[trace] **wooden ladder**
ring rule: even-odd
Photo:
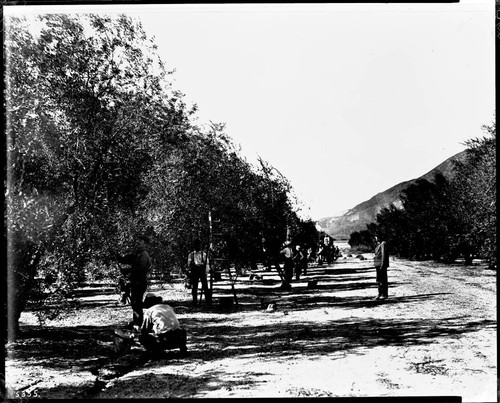
[[[223,236],[221,220],[216,211],[209,211],[208,215],[209,225],[209,234],[210,238],[209,243],[209,262],[210,270],[209,268],[210,276],[210,293],[213,294],[214,270],[218,267],[223,267],[225,270],[229,279],[235,305],[238,305],[238,301],[235,286],[238,274],[236,270],[234,276],[231,272],[231,266],[226,256],[216,253],[214,246],[224,242]]]

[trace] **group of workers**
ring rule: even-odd
[[[180,325],[172,307],[165,303],[161,297],[149,293],[145,295],[147,288],[147,275],[151,266],[151,260],[147,248],[149,244],[149,237],[139,235],[135,251],[123,256],[114,253],[115,261],[128,265],[120,269],[122,275],[119,280],[119,285],[121,293],[120,302],[125,304],[129,302],[132,309],[133,319],[126,327],[133,331],[133,338],[137,333],[139,341],[151,357],[159,357],[164,350],[178,347],[182,353],[187,352],[186,343],[186,332]],[[207,303],[211,304],[211,295],[208,285],[206,273],[207,253],[201,250],[201,241],[197,238],[193,244],[193,250],[188,254],[189,280],[192,289],[193,305],[197,305],[198,283],[201,282]]]
[[[129,301],[132,308],[133,318],[128,327],[139,334],[139,340],[149,354],[156,355],[165,350],[174,347],[179,347],[182,352],[186,352],[186,332],[180,325],[172,308],[163,302],[161,297],[150,294],[145,295],[147,288],[147,274],[151,266],[151,261],[147,248],[150,238],[141,235],[137,239],[137,247],[134,252],[123,256],[115,254],[116,261],[129,265],[120,269],[126,280],[121,282],[122,288],[121,303]],[[293,247],[290,241],[284,242],[278,255],[284,263],[282,272],[278,260],[274,259],[275,266],[282,279],[281,289],[291,289],[291,283],[294,273],[298,281],[302,274],[307,275],[308,263],[311,258],[311,252],[300,245]],[[211,291],[208,286],[207,275],[207,253],[201,249],[201,240],[195,239],[192,250],[188,255],[187,263],[189,283],[192,290],[193,305],[197,305],[198,283],[201,282],[207,305],[211,304]],[[374,264],[376,271],[376,279],[378,286],[378,295],[376,299],[384,299],[388,297],[388,290],[387,269],[389,265],[389,257],[385,241],[381,242],[375,238],[377,244],[374,256]],[[318,253],[318,263],[321,256],[326,256],[324,251],[329,250],[338,255],[338,247],[333,246],[333,242],[325,237]],[[266,266],[271,267],[272,259],[265,262]]]
[[[340,250],[338,246],[333,244],[332,238],[328,236],[325,236],[318,246],[317,262],[320,267],[324,263],[331,264],[341,256]]]

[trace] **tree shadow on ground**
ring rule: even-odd
[[[281,310],[304,310],[332,306],[339,308],[354,308],[373,307],[383,302],[374,299],[377,286],[374,276],[368,276],[364,274],[368,271],[373,271],[373,267],[360,268],[336,269],[329,266],[309,271],[308,276],[300,281],[292,281],[292,290],[282,290],[280,286],[281,282],[273,278],[275,284],[269,285],[270,277],[276,275],[268,271],[260,272],[264,275],[260,281],[241,281],[234,286],[238,301],[234,300],[234,293],[229,284],[214,283],[214,299],[212,307],[204,307],[205,311],[214,313],[252,311],[266,309],[269,303],[279,304]],[[413,302],[433,297],[428,294],[419,296],[392,297],[383,303],[389,304]],[[373,297],[340,297],[334,293],[365,290],[374,289]],[[181,303],[177,302],[172,304],[180,313],[190,312]],[[233,299],[233,306],[222,306],[222,302],[228,299]],[[398,284],[390,283],[390,289]],[[339,276],[328,273],[343,273]]]
[[[375,267],[369,267],[347,268],[340,268],[334,267],[328,266],[330,267],[312,269],[308,269],[308,274],[315,276],[334,276],[350,274],[356,274],[370,272],[375,272]]]
[[[208,384],[213,378],[209,375],[205,375],[200,377],[176,374],[164,374],[142,373],[143,374],[131,375],[126,379],[108,385],[106,382],[98,379],[93,382],[89,382],[83,385],[59,385],[52,387],[38,388],[36,393],[42,398],[66,397],[70,396],[75,399],[108,398],[157,398],[184,398],[193,396],[201,388],[206,389]],[[157,394],[161,390],[163,395]]]
[[[228,308],[222,308],[216,304],[211,307],[204,307],[200,309],[205,312],[220,313],[228,313],[250,311],[265,311],[269,304],[274,304],[281,311],[299,311],[323,308],[336,308],[349,310],[363,308],[373,308],[383,304],[388,305],[410,303],[416,303],[424,301],[438,295],[444,295],[452,293],[439,293],[392,297],[385,300],[375,300],[374,297],[361,297],[355,296],[345,297],[341,297],[326,293],[304,292],[299,295],[280,293],[272,294],[268,293],[265,297],[258,298],[258,297],[242,299],[240,295],[238,299],[238,304]],[[189,314],[192,310],[184,307],[180,304],[176,311]],[[232,293],[227,293],[226,296],[231,297]],[[375,288],[375,286],[369,286],[369,288]]]
[[[451,318],[435,320],[421,319],[404,320],[395,318],[377,319],[349,318],[328,320],[328,310],[335,309],[373,308],[381,304],[417,303],[443,294],[427,294],[407,296],[394,296],[382,302],[368,297],[334,295],[338,291],[353,291],[376,288],[375,281],[367,282],[366,272],[373,268],[343,269],[342,277],[326,277],[329,270],[339,273],[340,269],[327,268],[315,270],[312,279],[326,279],[329,283],[317,285],[315,289],[309,289],[305,283],[294,284],[292,291],[281,291],[274,287],[256,284],[245,287],[237,287],[238,306],[223,310],[214,300],[214,307],[195,310],[186,307],[190,300],[171,302],[177,312],[183,312],[182,326],[187,329],[189,356],[183,360],[204,362],[230,357],[255,357],[263,362],[267,360],[285,360],[293,356],[306,356],[310,358],[332,353],[332,359],[340,358],[346,354],[363,354],[368,349],[380,346],[405,346],[433,344],[437,337],[455,336],[487,328],[496,329],[496,322],[490,320],[472,321],[462,318]],[[81,370],[93,371],[108,364],[116,358],[112,355],[113,331],[117,324],[107,326],[88,326],[54,327],[23,326],[20,340],[8,348],[8,357],[49,367],[66,368],[77,365]],[[320,322],[277,322],[271,319],[266,325],[254,325],[248,324],[228,325],[228,318],[224,315],[209,315],[213,313],[251,312],[276,318],[288,311],[308,310],[325,308],[325,319]],[[223,374],[214,370],[200,378],[180,377],[174,379],[169,375],[154,375],[154,382],[184,382],[209,388],[212,383],[218,388],[224,383]],[[115,372],[116,377],[133,370],[145,363],[137,356],[133,356],[129,364],[124,365]],[[180,357],[177,351],[169,351],[156,365],[175,364]],[[183,397],[197,392],[167,388],[170,397]],[[217,292],[222,296],[233,296],[232,289],[218,287]],[[277,303],[278,311],[266,312],[267,303]],[[80,306],[102,308],[94,301],[87,301]],[[147,375],[137,375],[138,384],[148,382]],[[102,393],[98,382],[88,393]],[[143,347],[135,346],[132,355],[136,354]],[[68,395],[78,392],[68,387]],[[126,383],[127,387],[133,388],[134,381]],[[109,307],[117,304],[108,300]],[[124,306],[115,309],[131,309]]]
[[[211,381],[211,377],[206,375],[202,376],[195,376],[175,374],[164,374],[142,373],[140,374],[130,374],[126,380],[118,382],[107,388],[106,391],[97,397],[101,398],[118,396],[116,397],[152,398],[184,398],[192,396],[196,394],[200,388],[206,388],[208,383]],[[160,389],[164,395],[157,395]]]
[[[71,309],[96,308],[106,308],[106,307],[119,309],[121,307],[126,307],[126,304],[122,304],[118,302],[119,296],[117,293],[107,293],[100,298],[96,298],[100,294],[96,294],[95,293],[96,297],[89,296],[82,296],[75,299],[71,298],[67,300],[67,304],[73,308]],[[43,306],[36,306],[30,305],[26,311],[27,312],[48,311],[59,306],[56,304],[47,304]],[[108,295],[113,295],[112,299]]]
[[[190,320],[188,326],[196,345],[191,354],[192,358],[206,361],[237,356],[254,356],[264,361],[299,355],[316,356],[335,353],[350,354],[363,354],[364,350],[379,346],[405,346],[433,344],[437,337],[454,336],[484,328],[496,328],[496,322],[489,320],[456,323],[456,317],[445,320],[424,320],[368,319],[350,318],[323,323],[286,323],[255,326],[210,326],[202,319]]]
[[[102,398],[118,396],[123,397],[132,396],[136,398],[184,398],[193,396],[201,391],[206,392],[234,387],[236,385],[244,385],[250,389],[260,382],[259,377],[268,373],[242,370],[235,374],[230,375],[221,368],[213,368],[205,371],[200,375],[183,375],[175,374],[135,373],[127,375],[127,380],[117,382],[97,397]],[[154,365],[169,365],[168,361],[163,362],[158,362]],[[161,390],[164,395],[158,396],[157,391]]]
[[[109,359],[112,354],[112,346],[115,326],[76,326],[72,327],[32,326],[23,326],[20,338],[8,348],[8,358],[28,361],[32,363],[43,364],[55,368],[68,368],[76,365],[80,368],[90,369]]]
[[[114,287],[105,286],[105,287],[98,288],[100,287],[92,288],[83,288],[77,289],[72,291],[71,295],[77,298],[97,296],[106,295],[117,294],[117,289],[118,288]]]
[[[325,281],[346,282],[353,281],[353,277],[349,276],[350,277],[344,277],[336,276],[332,279],[331,277],[315,278],[313,279],[320,281]],[[375,281],[375,277],[373,274],[372,276],[368,276],[356,277],[355,280],[358,281],[369,281],[373,282]],[[302,280],[309,281],[309,277]]]
[[[253,326],[241,326],[227,325],[227,320],[223,317],[199,317],[184,319],[183,326],[188,330],[188,342],[189,356],[183,359],[177,351],[169,351],[156,365],[175,364],[176,359],[205,362],[231,357],[247,357],[252,356],[262,361],[288,359],[292,356],[306,356],[310,358],[323,355],[339,353],[338,358],[347,354],[364,354],[365,350],[379,346],[405,346],[433,344],[437,337],[455,336],[485,328],[496,329],[496,322],[491,320],[473,321],[464,322],[463,318],[450,318],[435,320],[366,319],[354,318],[334,319],[320,323],[312,322],[291,323],[287,322]],[[112,327],[81,326],[74,328],[47,328],[43,329],[32,327],[25,329],[23,341],[11,354],[15,358],[52,367],[66,368],[76,365],[82,370],[92,371],[110,361],[110,345],[112,341]],[[144,363],[137,357],[116,373],[115,378],[135,369]],[[214,380],[215,372],[200,381]],[[263,315],[284,315],[279,311],[274,313],[263,312]],[[224,379],[216,379],[219,384]],[[172,397],[178,396],[173,392]]]
[[[334,276],[323,273],[310,274],[297,282],[297,280],[292,280],[292,289],[289,291],[284,291],[280,289],[281,280],[275,279],[264,279],[260,281],[241,281],[235,285],[237,294],[254,295],[259,295],[273,293],[282,294],[291,293],[299,293],[305,290],[311,289],[308,285],[309,282],[317,282],[312,288],[319,290],[321,289],[326,290],[330,289],[335,290],[356,290],[364,288],[376,286],[374,277],[362,276],[355,276],[356,272],[345,273],[352,276],[338,278]],[[214,283],[214,292],[224,294],[232,294],[233,292],[228,283]]]
[[[335,296],[335,292],[354,291],[368,289],[374,289],[378,286],[373,282],[359,281],[350,280],[352,281],[340,283],[336,282],[321,284],[316,284],[313,288],[309,288],[306,284],[292,284],[292,290],[288,291],[281,290],[280,287],[271,287],[255,285],[247,288],[238,288],[236,292],[238,300],[238,306],[233,310],[258,310],[267,307],[267,303],[274,303],[279,302],[281,306],[285,306],[289,309],[310,309],[314,307],[313,305],[319,302],[331,304],[336,304],[340,301],[345,301],[354,302],[357,308],[359,305],[359,300],[363,300],[371,306],[377,302],[369,297],[364,298],[360,297],[348,298]],[[217,311],[217,302],[224,298],[230,298],[234,296],[232,289],[218,289],[217,291],[217,296],[214,300],[214,306],[212,310]]]

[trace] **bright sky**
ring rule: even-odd
[[[227,134],[239,145],[248,161],[254,163],[258,154],[289,179],[302,204],[302,215],[314,219],[337,215],[398,183],[421,176],[448,158],[465,149],[464,140],[484,135],[480,126],[493,123],[495,102],[495,21],[494,0],[464,0],[457,4],[252,4],[94,6],[77,6],[57,7],[57,11],[113,13],[124,12],[140,19],[148,35],[155,37],[159,52],[168,69],[175,69],[174,86],[185,94],[188,104],[196,103],[199,108],[197,123],[225,122]],[[30,11],[56,11],[55,7],[30,7]]]

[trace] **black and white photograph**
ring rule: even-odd
[[[4,365],[0,373],[2,401],[19,402],[35,399],[121,399],[286,398],[377,399],[402,398],[438,402],[498,402],[495,52],[500,30],[498,6],[494,0],[459,0],[436,3],[196,3],[98,2],[3,2],[4,94],[4,265],[3,275]]]

